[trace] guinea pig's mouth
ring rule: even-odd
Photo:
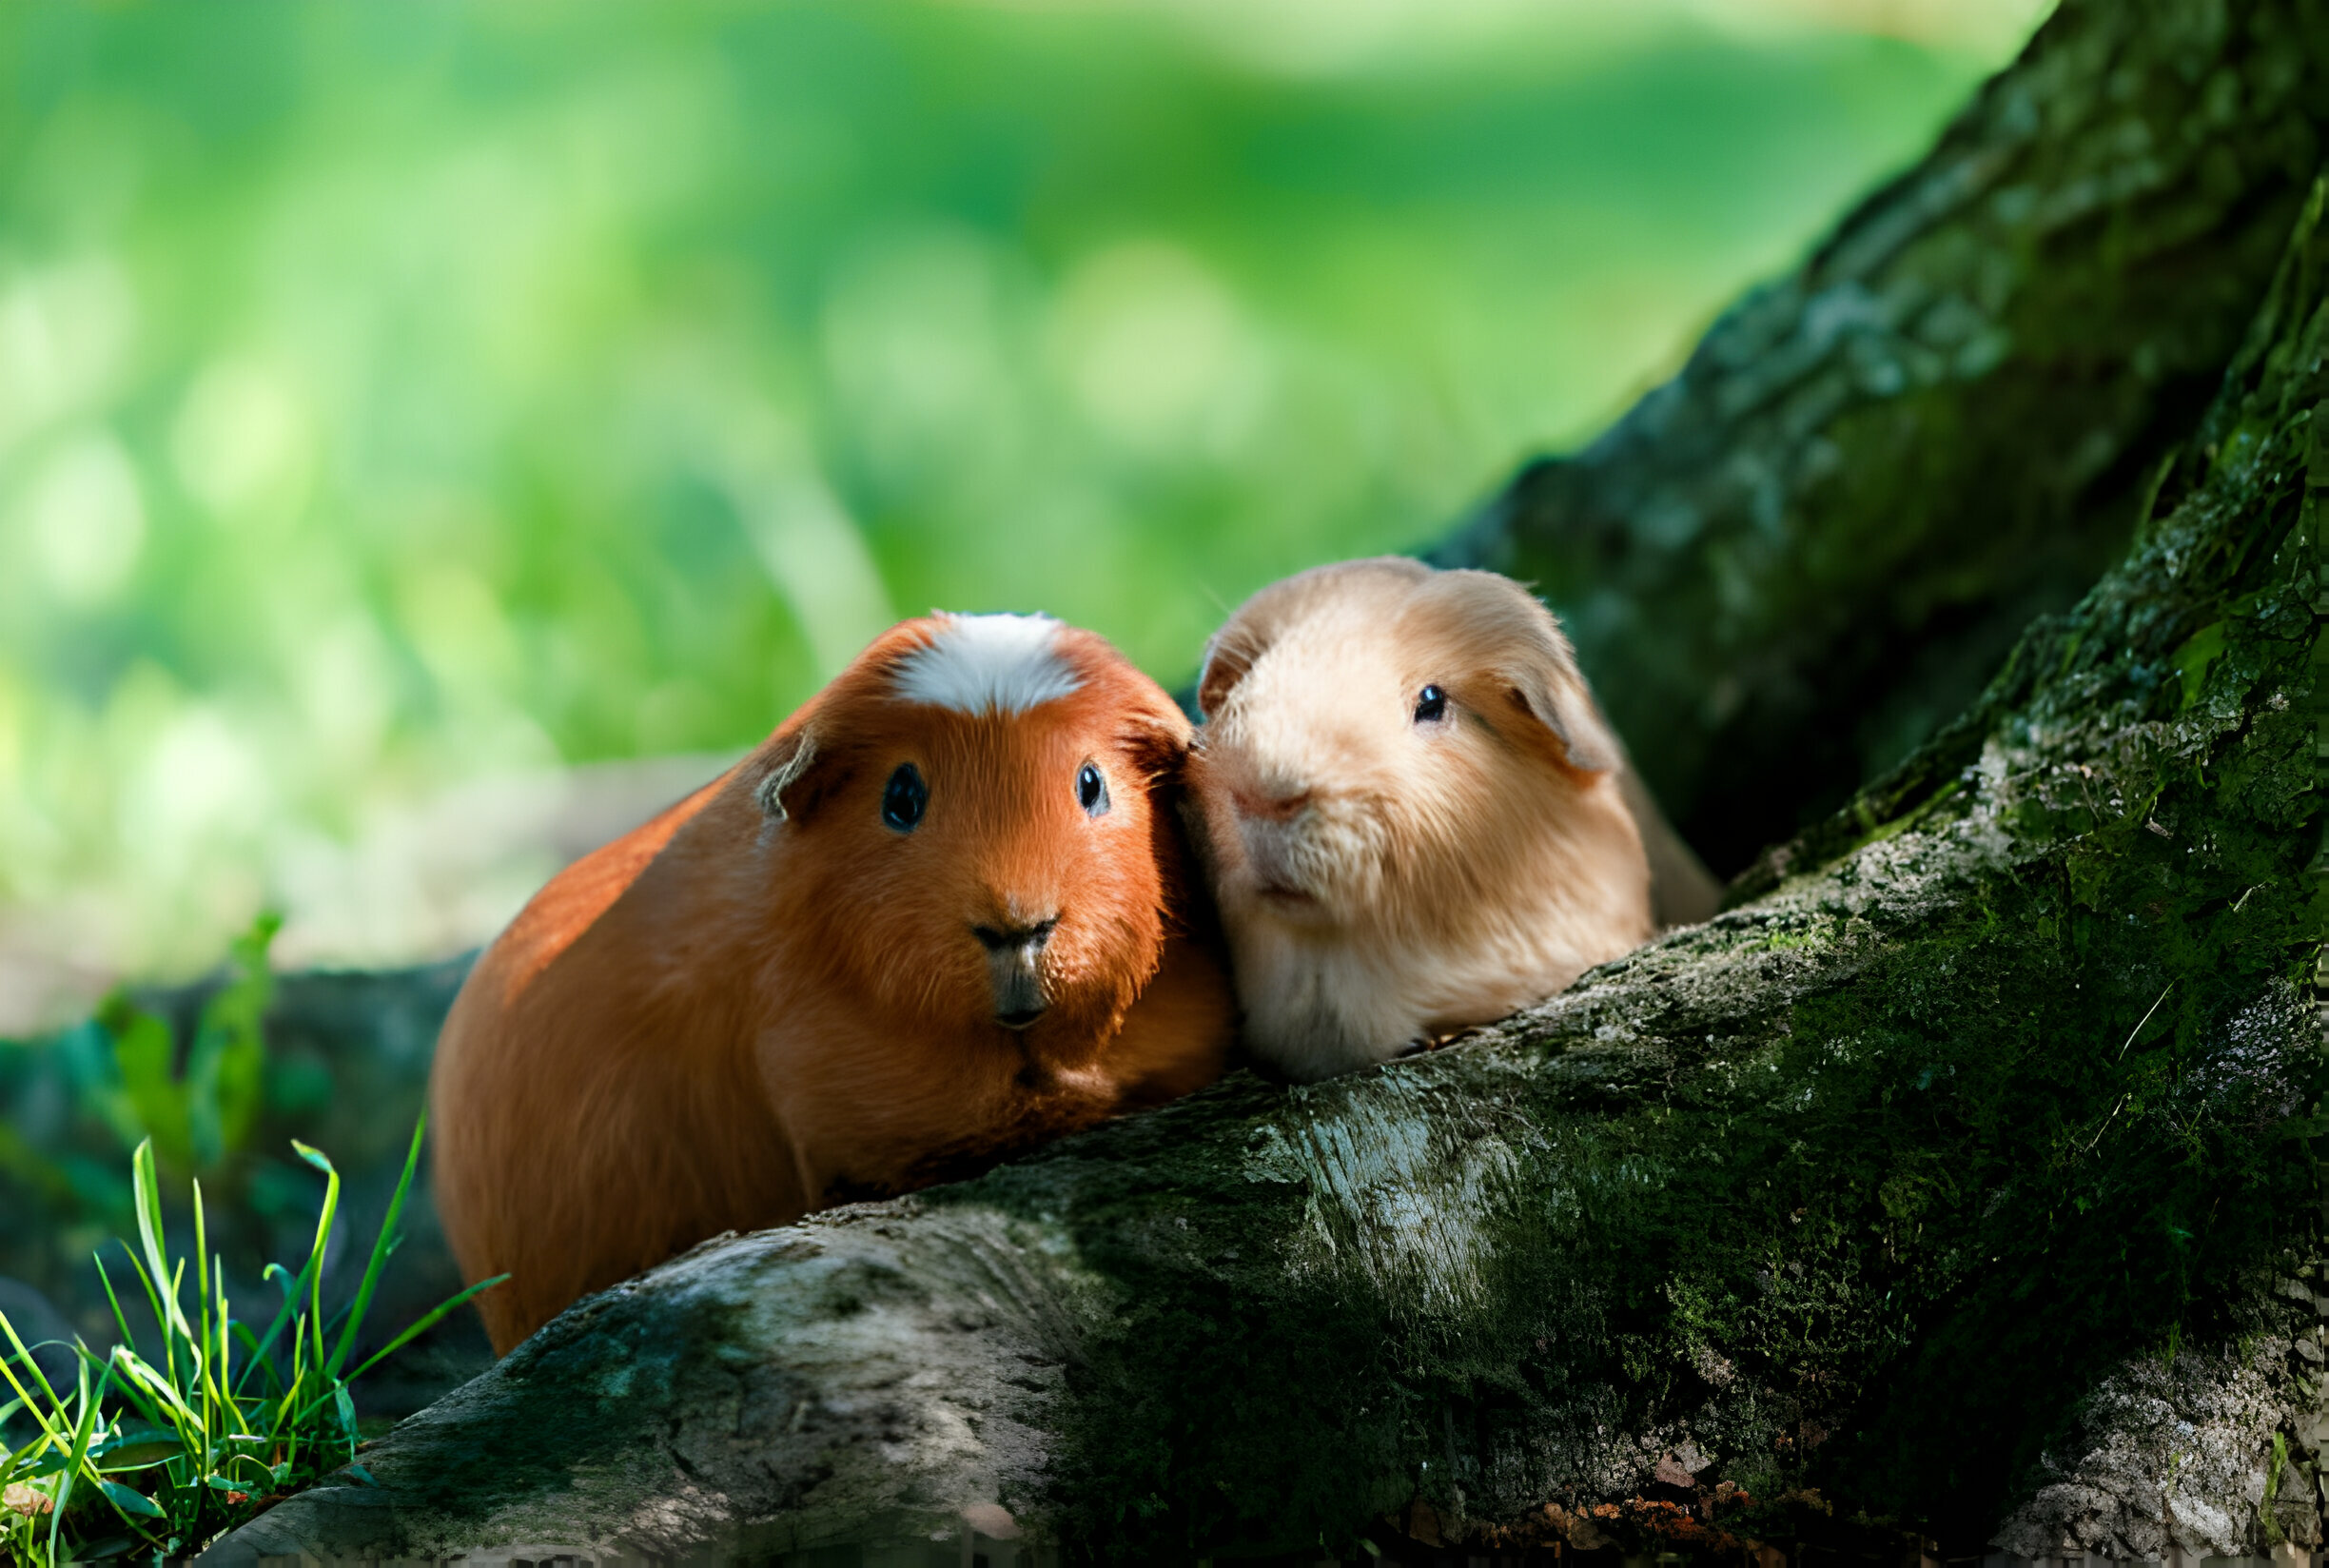
[[[1307,909],[1319,905],[1319,897],[1307,890],[1276,880],[1261,880],[1256,885],[1256,893],[1266,903],[1289,909]]]
[[[1047,1009],[1039,1006],[1034,1008],[1004,1012],[996,1012],[993,1021],[1007,1029],[1017,1030],[1025,1029],[1036,1022]]]
[[[1264,905],[1288,912],[1316,908],[1320,901],[1315,892],[1304,884],[1297,835],[1287,822],[1255,818],[1247,815],[1240,823],[1246,871],[1254,895]]]

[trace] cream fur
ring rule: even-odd
[[[1249,1049],[1298,1080],[1320,1079],[1394,1056],[1415,1041],[1497,1019],[1563,989],[1583,970],[1631,950],[1652,935],[1648,869],[1639,833],[1620,792],[1620,756],[1549,613],[1511,580],[1481,572],[1437,572],[1411,560],[1386,559],[1319,568],[1257,594],[1214,638],[1200,691],[1207,717],[1193,775],[1198,835],[1229,942]],[[1417,695],[1429,683],[1448,694],[1445,719],[1416,722]]]

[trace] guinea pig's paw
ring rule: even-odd
[[[1435,1048],[1435,1041],[1428,1037],[1419,1036],[1410,1040],[1394,1051],[1391,1060],[1403,1059],[1419,1055]]]
[[[1481,1034],[1485,1031],[1478,1027],[1468,1026],[1442,1033],[1418,1037],[1410,1042],[1396,1054],[1399,1057],[1406,1057],[1438,1050]]]

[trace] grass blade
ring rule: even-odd
[[[145,1518],[166,1519],[166,1515],[147,1497],[123,1484],[99,1478],[98,1484],[106,1498],[127,1519]]]
[[[84,1364],[79,1380],[80,1396],[86,1404],[81,1431],[77,1436],[73,1469],[84,1474],[115,1507],[117,1515],[134,1533],[146,1537],[148,1545],[160,1544],[139,1524],[134,1508],[126,1507],[114,1497],[117,1491],[135,1498],[139,1495],[104,1478],[89,1452],[108,1392],[112,1388],[112,1367],[107,1363],[96,1390],[90,1391],[88,1384],[88,1363]],[[56,1509],[59,1523],[65,1510],[63,1498],[59,1498]],[[152,1510],[154,1517],[165,1517],[158,1508]]]
[[[211,1355],[212,1315],[211,1276],[207,1247],[206,1219],[200,1182],[198,1178],[191,1183],[194,1227],[194,1246],[200,1335],[190,1349],[192,1360],[188,1369],[194,1377],[202,1400],[203,1428],[206,1445],[209,1440],[218,1394]]]
[[[144,1392],[126,1381],[115,1382],[108,1362],[125,1352],[122,1346],[115,1346],[102,1359],[84,1345],[76,1344],[76,1353],[93,1365],[108,1366],[104,1387],[117,1391],[149,1424],[158,1426],[164,1424],[160,1412],[150,1403]]]
[[[55,1393],[44,1373],[4,1313],[0,1313],[0,1333],[5,1335],[13,1351],[13,1359],[20,1361],[50,1402],[52,1408],[62,1408],[63,1402]],[[9,1357],[0,1355],[0,1376],[6,1376],[10,1383],[29,1407],[30,1395],[7,1368]]]
[[[504,1273],[472,1284],[442,1303],[416,1321],[349,1375],[346,1382],[353,1382],[373,1367],[439,1323],[447,1315],[478,1295],[506,1281],[511,1276]]]
[[[48,1398],[47,1411],[61,1417],[65,1408],[64,1401],[57,1397],[6,1315],[0,1312],[0,1331],[14,1349],[14,1357],[0,1356],[0,1375],[14,1392],[20,1404],[40,1427],[46,1440],[63,1445],[56,1427],[11,1368],[11,1362],[20,1360]]]
[[[388,1254],[393,1249],[401,1210],[415,1177],[426,1124],[425,1107],[416,1121],[405,1163],[383,1218],[339,1341],[323,1370],[325,1378],[336,1378],[355,1342],[362,1321],[373,1297]]]
[[[96,1401],[90,1397],[86,1363],[77,1366],[76,1392],[79,1413],[67,1463],[61,1474],[50,1516],[49,1556],[52,1563],[59,1560],[58,1545],[74,1481],[85,1464],[97,1416]]]
[[[168,1330],[156,1282],[147,1272],[145,1265],[127,1245],[117,1238],[117,1245],[121,1245],[138,1277],[148,1302],[149,1307],[166,1345]],[[133,1343],[124,1323],[122,1326],[125,1343]]]
[[[297,1140],[292,1140],[293,1147],[303,1160],[326,1175],[326,1189],[310,1255],[311,1303],[314,1364],[319,1371],[324,1363],[323,1326],[324,1318],[321,1297],[321,1279],[323,1259],[337,1207],[341,1186],[340,1176],[326,1155]]]
[[[235,1398],[239,1402],[246,1397],[243,1386],[255,1375],[261,1375],[267,1390],[256,1396],[247,1396],[264,1402],[281,1396],[281,1382],[272,1362],[262,1359],[262,1343],[247,1326],[238,1322],[232,1327],[243,1344],[246,1364],[235,1382]]]
[[[265,1361],[284,1327],[291,1323],[300,1298],[308,1289],[310,1273],[318,1268],[322,1252],[313,1251],[306,1264],[296,1277],[277,1264],[268,1264],[269,1277],[279,1275],[289,1283],[284,1288],[284,1300],[276,1316],[250,1354],[250,1359],[236,1385],[239,1395],[243,1383],[261,1362]],[[274,1376],[272,1362],[268,1362],[270,1378]]]
[[[100,1254],[92,1252],[92,1261],[96,1266],[105,1292],[108,1298],[113,1320],[122,1343],[127,1344],[133,1343],[123,1310]]]
[[[177,1429],[191,1452],[200,1452],[202,1446],[198,1418],[186,1402],[182,1393],[166,1376],[131,1352],[116,1346],[117,1365],[126,1378],[139,1384],[155,1398],[167,1424]]]
[[[163,1248],[164,1230],[151,1138],[140,1143],[132,1160],[133,1199],[143,1252],[151,1283],[157,1289],[173,1276]],[[159,1322],[166,1342],[173,1327],[192,1338],[186,1325],[173,1283],[167,1298],[167,1316]]]

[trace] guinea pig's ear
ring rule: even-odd
[[[1222,627],[1208,641],[1198,685],[1198,710],[1208,719],[1216,715],[1230,692],[1243,680],[1267,645],[1263,635],[1243,617]]]
[[[1153,783],[1178,781],[1187,760],[1193,731],[1185,715],[1166,696],[1158,701],[1135,705],[1126,713],[1120,731],[1120,742]]]
[[[754,794],[771,825],[784,823],[790,814],[789,809],[806,805],[795,787],[801,784],[817,755],[816,734],[805,725],[780,742],[768,760],[769,770],[754,788]],[[789,803],[787,792],[793,792],[793,797]]]
[[[1608,728],[1577,667],[1568,642],[1556,626],[1548,624],[1530,639],[1522,657],[1501,672],[1517,705],[1543,725],[1560,742],[1568,766],[1581,772],[1603,773],[1618,766],[1623,753]]]

